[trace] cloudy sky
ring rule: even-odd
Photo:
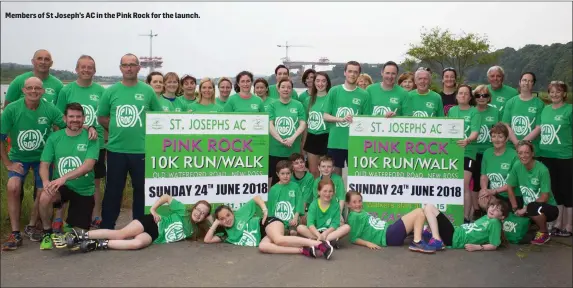
[[[382,63],[388,60],[402,61],[409,44],[418,41],[422,27],[443,27],[457,33],[462,31],[486,34],[495,49],[509,47],[520,48],[527,44],[539,44],[564,43],[572,41],[572,2],[550,3],[514,2],[502,3],[327,3],[323,2],[307,3],[298,2],[286,3],[158,3],[107,3],[13,3],[2,2],[1,7],[1,61],[28,64],[35,50],[43,48],[52,52],[55,69],[73,70],[77,59],[82,53],[95,57],[99,76],[120,75],[118,66],[121,55],[129,52],[141,56],[149,56],[149,37],[138,36],[152,31],[160,35],[153,40],[153,54],[164,58],[163,72],[172,71],[182,74],[189,73],[199,76],[232,76],[242,70],[248,70],[258,75],[270,75],[285,55],[285,49],[276,46],[285,43],[310,46],[290,48],[289,55],[292,60],[316,61],[322,56],[339,63],[353,60],[370,63]],[[8,19],[6,13],[50,13],[135,12],[199,13],[200,19]]]

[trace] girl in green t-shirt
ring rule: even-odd
[[[424,211],[429,226],[431,230],[424,231],[422,236],[428,244],[438,250],[443,250],[446,246],[455,249],[460,249],[464,248],[468,251],[496,250],[499,245],[504,244],[505,247],[507,241],[503,233],[502,222],[509,214],[509,206],[504,202],[497,199],[493,199],[487,209],[487,213],[479,219],[472,223],[466,223],[455,228],[451,221],[432,204],[425,204]]]
[[[347,224],[341,225],[340,207],[337,199],[334,195],[334,184],[330,178],[324,178],[318,184],[318,198],[313,201],[309,206],[307,214],[307,225],[299,225],[297,228],[297,232],[301,235],[310,239],[325,240],[331,243],[334,248],[339,248],[338,241],[341,238],[347,235],[350,231],[350,226]]]
[[[215,93],[214,82],[209,78],[204,78],[200,80],[199,89],[199,95],[196,101],[188,105],[187,109],[191,112],[218,112],[222,111],[223,107],[215,103]]]
[[[428,245],[422,238],[422,231],[426,218],[423,210],[418,208],[404,215],[394,223],[390,225],[376,217],[373,216],[362,210],[363,207],[362,196],[359,192],[353,191],[346,192],[346,204],[349,208],[350,212],[347,218],[350,229],[350,241],[354,244],[364,246],[373,249],[380,249],[387,246],[402,246],[407,236],[414,231],[414,238],[409,247],[410,250],[425,253],[435,253],[436,249]]]
[[[327,260],[332,256],[333,247],[326,241],[320,241],[308,239],[296,236],[284,236],[284,224],[279,218],[273,217],[268,217],[268,212],[265,202],[257,195],[234,212],[227,205],[221,205],[215,209],[214,216],[215,220],[204,238],[204,243],[215,243],[224,242],[236,245],[243,246],[258,247],[260,252],[272,254],[301,254],[306,256],[315,258],[324,255]],[[262,217],[257,216],[257,205],[262,211]]]
[[[67,247],[73,250],[80,250],[84,252],[112,249],[117,250],[135,250],[144,248],[152,244],[172,243],[189,238],[197,240],[207,233],[211,220],[210,214],[211,206],[207,201],[201,200],[194,204],[191,210],[187,210],[185,205],[169,195],[163,194],[150,209],[150,213],[132,221],[122,229],[118,230],[101,229],[86,231],[74,228],[69,232],[61,236],[52,236],[57,248]],[[170,205],[166,207],[161,207],[160,212],[156,210],[165,203]]]

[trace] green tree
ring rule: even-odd
[[[447,29],[443,30],[438,27],[431,29],[422,31],[420,36],[422,41],[418,44],[410,44],[410,47],[406,54],[411,57],[421,62],[428,64],[433,71],[440,73],[444,69],[448,67],[452,67],[456,69],[457,73],[458,82],[463,82],[465,78],[465,74],[468,69],[474,66],[494,63],[497,58],[497,53],[492,52],[487,36],[473,33],[463,33],[459,36],[455,35]]]

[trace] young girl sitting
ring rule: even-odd
[[[213,243],[226,242],[231,244],[243,246],[258,247],[261,252],[273,254],[302,254],[306,256],[315,258],[324,255],[328,261],[332,253],[333,249],[328,242],[312,240],[296,236],[284,236],[284,224],[280,219],[273,217],[267,217],[268,211],[264,202],[259,196],[255,196],[254,198],[246,203],[234,213],[228,206],[222,205],[216,208],[214,214],[216,219],[206,235],[204,241],[206,243]],[[263,213],[263,218],[255,216],[258,204]],[[218,226],[221,225],[223,229],[222,233],[216,233]]]
[[[211,208],[210,204],[203,200],[199,201],[193,205],[189,214],[186,209],[185,205],[165,193],[156,202],[150,209],[150,213],[138,219],[134,220],[120,230],[99,229],[86,232],[80,229],[75,229],[61,236],[55,236],[54,241],[57,248],[62,248],[66,246],[73,250],[81,249],[81,251],[86,252],[92,251],[97,249],[102,250],[110,249],[121,250],[132,250],[144,248],[152,244],[169,243],[176,242],[191,237],[195,240],[205,234],[211,221],[209,215]],[[167,209],[158,213],[157,208],[166,203],[170,204]]]
[[[448,218],[443,214],[432,204],[426,204],[424,210],[429,227],[431,231],[424,231],[423,236],[426,239],[430,239],[428,244],[439,250],[443,250],[447,246],[456,249],[464,248],[468,251],[496,250],[499,245],[506,241],[503,235],[501,220],[505,219],[509,213],[509,206],[503,201],[496,199],[492,199],[487,209],[487,214],[478,219],[472,223],[463,225],[455,228]]]
[[[428,245],[422,238],[422,231],[426,218],[423,210],[418,208],[404,215],[394,223],[388,226],[386,222],[374,217],[362,210],[363,206],[361,193],[354,191],[349,191],[346,195],[346,204],[350,211],[347,220],[349,226],[350,224],[350,241],[355,244],[367,247],[371,249],[380,249],[386,246],[402,246],[409,233],[414,232],[414,239],[408,248],[412,251],[427,253],[435,253],[436,249]]]
[[[347,224],[340,226],[340,207],[336,197],[334,197],[334,185],[331,179],[327,178],[321,180],[318,184],[318,198],[313,201],[309,206],[307,217],[307,225],[299,225],[297,228],[297,232],[301,235],[310,239],[325,240],[335,248],[339,249],[338,240],[350,232],[350,226]]]

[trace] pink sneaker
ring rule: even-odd
[[[549,241],[551,239],[548,233],[537,232],[535,238],[529,243],[536,245],[542,245]]]

